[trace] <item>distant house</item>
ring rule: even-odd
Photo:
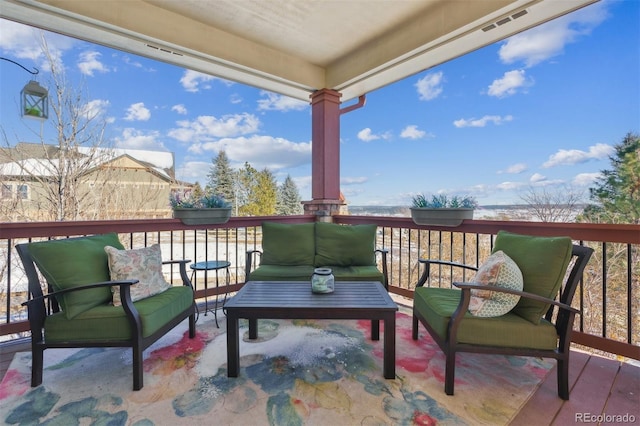
[[[170,152],[120,149],[79,148],[71,152],[62,152],[57,146],[25,143],[19,143],[15,147],[0,149],[0,221],[87,220],[114,219],[166,218],[172,217],[168,201],[170,192],[185,185],[175,181],[174,155]]]

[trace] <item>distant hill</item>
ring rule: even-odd
[[[528,210],[525,205],[519,204],[514,204],[510,205],[484,205],[480,206],[474,211],[474,219],[497,219],[506,218],[522,220],[530,220]],[[356,206],[348,205],[348,213],[354,215],[410,217],[410,210],[408,206]],[[575,214],[579,213],[584,209],[585,205],[578,205]]]

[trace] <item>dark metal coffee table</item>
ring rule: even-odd
[[[225,306],[227,313],[227,357],[229,377],[237,377],[239,373],[239,318],[249,319],[249,339],[257,339],[257,319],[372,319],[371,340],[379,340],[379,321],[384,320],[384,347],[383,376],[388,379],[395,379],[395,316],[398,308],[380,282],[335,282],[335,292],[328,294],[312,294],[310,282],[248,281],[242,288]]]

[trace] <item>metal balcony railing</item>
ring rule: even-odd
[[[630,225],[557,223],[469,220],[455,228],[419,226],[406,217],[392,217],[339,215],[333,217],[334,222],[342,224],[378,224],[378,247],[389,249],[390,292],[410,298],[420,273],[418,259],[429,257],[479,266],[489,254],[496,234],[500,230],[532,235],[569,236],[578,244],[588,245],[596,250],[586,270],[574,304],[581,312],[573,338],[575,343],[597,350],[640,360],[640,225]],[[110,232],[117,232],[126,248],[137,248],[160,243],[164,259],[225,260],[230,261],[230,287],[209,285],[205,295],[204,275],[196,275],[194,282],[197,298],[238,290],[245,281],[245,250],[261,249],[261,223],[266,220],[287,223],[314,222],[315,216],[301,216],[237,217],[222,225],[211,226],[206,229],[184,225],[175,219],[76,222],[4,223],[0,229],[0,341],[19,338],[29,332],[26,310],[21,305],[27,298],[26,285],[21,265],[13,246],[23,242]],[[432,278],[429,285],[448,286],[452,278],[459,282],[471,277],[442,266]],[[178,280],[177,270],[166,269],[171,280]]]

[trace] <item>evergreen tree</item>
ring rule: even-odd
[[[195,198],[199,198],[204,195],[204,191],[198,181],[196,181],[191,190],[192,192],[192,196]]]
[[[256,169],[251,166],[249,162],[245,162],[244,167],[236,173],[236,201],[239,216],[245,216],[254,215],[255,209],[251,204],[251,193],[256,184],[256,177],[258,173]]]
[[[598,223],[625,223],[640,224],[640,138],[638,134],[628,133],[620,144],[615,146],[615,155],[610,157],[612,170],[602,170],[602,175],[595,183],[595,187],[590,188],[590,198],[595,204],[587,206],[580,218],[581,220]]]
[[[205,190],[207,193],[221,195],[227,201],[232,203],[235,201],[234,190],[234,176],[235,174],[230,165],[229,160],[224,150],[223,150],[218,153],[217,157],[213,159],[213,163],[207,176],[209,180]]]
[[[250,189],[248,211],[250,215],[261,216],[275,215],[276,212],[277,183],[273,174],[269,169],[266,168],[256,174],[252,185]]]
[[[296,184],[288,174],[285,180],[278,188],[277,196],[276,215],[296,215],[304,213],[301,203],[301,199]]]

